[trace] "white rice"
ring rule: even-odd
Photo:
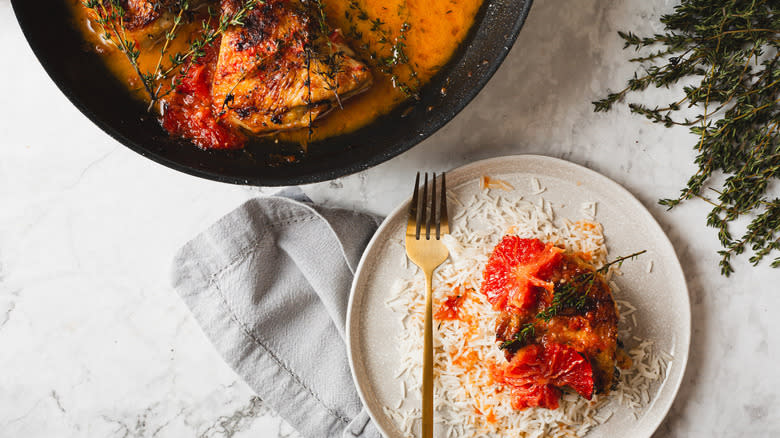
[[[595,221],[597,212],[597,202],[584,202],[581,207],[583,217],[591,221]]]
[[[622,371],[618,388],[606,396],[595,395],[590,402],[574,393],[564,393],[558,410],[534,408],[518,411],[512,409],[508,390],[497,393],[488,368],[490,364],[503,364],[505,359],[495,343],[495,319],[497,314],[479,291],[483,269],[496,243],[507,233],[536,238],[559,245],[571,251],[589,253],[596,265],[605,263],[607,255],[602,226],[595,221],[596,202],[582,204],[584,220],[575,222],[563,218],[555,223],[551,204],[540,197],[537,203],[527,201],[512,193],[494,195],[484,187],[480,194],[454,203],[460,207],[451,221],[452,234],[443,238],[450,251],[450,260],[440,267],[434,278],[434,311],[452,294],[456,285],[471,290],[460,309],[460,320],[434,322],[434,385],[437,428],[448,437],[577,437],[585,435],[591,428],[608,420],[619,404],[631,410],[637,418],[649,404],[652,387],[662,380],[670,357],[664,352],[655,351],[652,341],[633,336],[631,330],[636,324],[635,307],[621,297],[613,276],[622,274],[615,268],[607,274],[620,311],[619,336],[624,341],[634,339],[627,351],[633,361],[632,368]],[[422,275],[418,272],[394,286],[387,304],[398,316],[403,329],[399,334],[400,366],[394,378],[401,380],[400,403],[396,408],[385,407],[385,411],[407,438],[419,436],[424,304]],[[544,191],[538,181],[532,183],[539,193]]]
[[[538,178],[534,177],[531,177],[531,192],[533,195],[537,195],[541,194],[546,191],[546,187],[543,187],[540,182]]]

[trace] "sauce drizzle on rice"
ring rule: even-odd
[[[621,319],[620,337],[630,342],[627,351],[632,366],[620,374],[618,387],[608,396],[594,394],[591,401],[572,393],[563,393],[558,410],[531,408],[517,411],[513,408],[511,391],[501,384],[499,373],[507,360],[495,342],[495,323],[500,314],[482,293],[467,293],[459,304],[456,319],[438,319],[434,326],[439,328],[434,335],[434,384],[437,428],[444,430],[447,437],[500,436],[527,437],[561,437],[584,436],[589,430],[608,419],[616,409],[626,409],[638,416],[649,405],[654,388],[662,381],[669,357],[663,352],[656,352],[651,341],[633,338],[630,326]],[[454,289],[480,290],[482,273],[498,240],[509,230],[518,236],[539,239],[565,249],[567,253],[589,253],[592,265],[599,266],[605,263],[607,254],[601,225],[592,220],[575,223],[564,219],[555,223],[546,201],[532,202],[520,199],[514,192],[502,192],[500,197],[483,190],[479,195],[453,203],[451,226],[452,234],[445,239],[452,258],[434,274],[434,309],[438,309],[452,297]],[[407,278],[395,285],[386,305],[398,315],[400,367],[395,377],[403,382],[404,390],[397,405],[384,408],[385,414],[394,421],[403,437],[419,436],[420,421],[419,396],[421,385],[423,316],[425,308],[422,279],[410,272]],[[617,290],[612,288],[624,319],[634,311]],[[450,191],[458,199],[458,189]]]
[[[453,290],[451,295],[442,303],[434,315],[435,320],[455,320],[460,319],[460,308],[465,301],[470,290],[466,289],[461,286],[456,286]]]

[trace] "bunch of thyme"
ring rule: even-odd
[[[651,107],[638,103],[629,103],[630,110],[666,127],[687,126],[698,138],[695,145],[697,170],[678,197],[659,201],[670,209],[687,200],[698,197],[713,206],[706,219],[708,226],[716,228],[722,248],[719,252],[721,272],[725,277],[733,272],[732,257],[751,250],[750,262],[755,266],[766,256],[780,251],[780,198],[772,194],[772,187],[777,187],[780,169],[780,2],[769,0],[682,0],[673,13],[660,17],[666,32],[643,38],[631,32],[618,32],[627,47],[649,52],[629,60],[644,65],[644,71],[629,80],[626,88],[594,103],[596,111],[607,111],[628,93],[654,87],[669,87],[682,81],[695,84],[682,87],[682,96],[664,107]],[[739,219],[747,219],[749,224],[741,237],[733,236],[729,226]],[[727,177],[721,187],[705,190],[711,178],[721,173]],[[697,108],[700,114],[692,119],[680,116],[681,112]],[[780,255],[770,263],[773,268],[780,267]]]

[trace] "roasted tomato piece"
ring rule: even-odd
[[[538,406],[549,409],[556,409],[561,394],[559,388],[567,386],[573,389],[587,399],[591,399],[594,389],[593,371],[590,363],[579,352],[568,346],[561,344],[549,344],[545,346],[538,344],[533,344],[520,349],[504,369],[499,381],[510,387],[513,408],[520,410],[525,408]]]
[[[211,95],[211,88],[218,45],[212,44],[205,48],[204,56],[186,67],[179,78],[180,83],[172,93],[164,99],[165,108],[162,119],[163,128],[170,133],[177,136],[184,137],[203,149],[235,149],[243,147],[246,140],[245,136],[219,120],[212,104]]]
[[[502,310],[508,306],[524,310],[532,307],[536,302],[537,298],[535,288],[540,287],[552,291],[554,286],[548,279],[553,269],[560,263],[563,250],[551,244],[546,244],[537,239],[522,238],[508,234],[496,245],[483,273],[483,281],[481,289],[495,310]]]

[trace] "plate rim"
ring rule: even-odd
[[[684,315],[681,348],[679,352],[675,351],[674,359],[681,361],[681,370],[674,382],[664,379],[662,387],[671,383],[672,392],[666,406],[664,406],[662,412],[648,430],[648,438],[655,432],[667,416],[678,394],[687,369],[690,350],[691,330],[691,316],[690,293],[684,271],[676,250],[667,234],[649,210],[630,191],[614,180],[592,169],[570,161],[550,156],[534,154],[515,154],[494,157],[471,162],[445,172],[449,174],[456,172],[466,172],[475,167],[488,165],[499,162],[523,160],[539,160],[567,167],[577,172],[583,172],[594,178],[612,186],[620,194],[651,219],[650,226],[656,227],[663,237],[662,244],[669,247],[674,255],[672,266],[678,272],[683,287]],[[347,355],[353,382],[360,398],[363,407],[380,433],[387,438],[391,436],[382,426],[366,402],[366,397],[362,387],[356,376],[353,352],[356,347],[353,341],[352,330],[354,314],[354,303],[358,284],[365,274],[364,269],[369,254],[378,243],[380,235],[384,234],[392,219],[406,210],[411,199],[410,195],[388,214],[377,229],[362,254],[351,284],[346,317],[346,329]]]

